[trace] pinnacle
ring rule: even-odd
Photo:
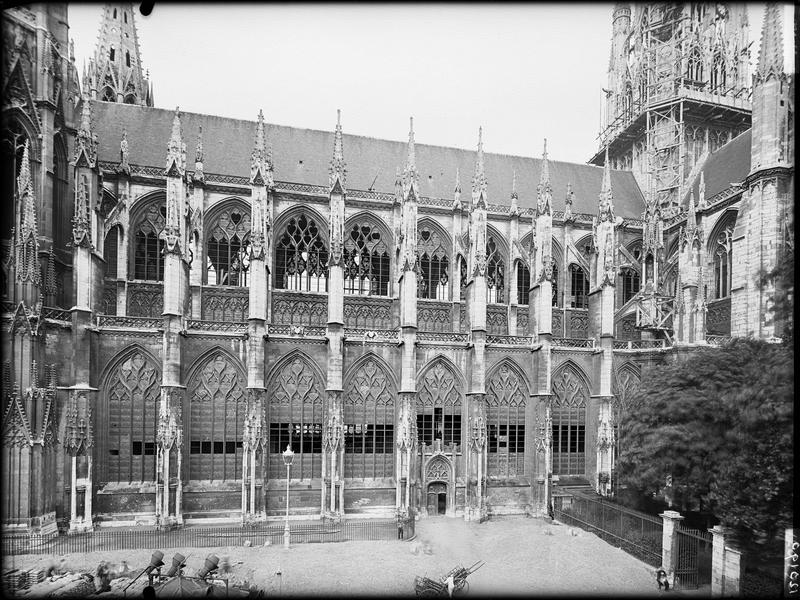
[[[606,192],[610,193],[611,191],[610,168],[608,150],[608,146],[606,146],[605,151],[604,171],[601,192]]]
[[[475,172],[472,184],[474,197],[475,196],[486,193],[487,185],[484,169],[484,156],[482,138],[482,127],[479,127],[479,134]]]
[[[197,141],[196,148],[196,153],[195,162],[199,163],[203,163],[203,151],[202,130],[202,126],[199,126]]]
[[[345,164],[343,156],[343,145],[341,121],[341,111],[337,108],[337,122],[334,134],[334,148],[329,170],[330,176],[330,184],[332,188],[338,180],[341,186],[344,186],[345,174]]]
[[[763,77],[772,69],[777,73],[783,73],[784,66],[783,59],[782,16],[782,6],[775,3],[768,3],[765,9],[761,39],[757,72]]]
[[[547,141],[545,137],[544,142],[542,160],[542,169],[540,177],[540,185],[545,186],[550,185],[549,162],[547,154]]]

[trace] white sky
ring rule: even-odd
[[[416,142],[474,149],[479,125],[484,127],[484,148],[489,152],[539,157],[545,137],[551,159],[583,163],[597,150],[602,88],[607,85],[607,69],[610,49],[612,4],[406,5],[165,4],[157,1],[149,17],[135,11],[143,66],[151,72],[156,106],[254,121],[261,108],[268,123],[332,131],[339,107],[345,133],[397,140],[407,140],[408,116],[414,116]],[[69,20],[79,71],[94,51],[102,10],[99,4],[69,4]],[[751,58],[757,60],[764,3],[749,5]],[[785,70],[794,71],[793,7],[787,4],[784,18]]]

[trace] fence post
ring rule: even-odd
[[[674,573],[677,567],[678,555],[678,537],[679,523],[685,518],[676,511],[668,510],[659,515],[663,519],[662,540],[662,569],[669,575]]]
[[[709,530],[712,535],[712,576],[711,591],[713,597],[730,596],[739,596],[743,564],[741,551],[731,547],[730,530],[722,526],[718,525]]]

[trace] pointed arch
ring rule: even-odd
[[[188,371],[186,400],[189,408],[184,411],[185,440],[188,440],[189,452],[188,471],[190,480],[204,480],[229,481],[241,479],[242,437],[246,408],[246,375],[239,359],[222,346],[214,346],[198,357]]]
[[[164,273],[164,259],[166,216],[166,195],[162,189],[145,195],[137,199],[131,209],[129,233],[129,242],[131,246],[129,253],[129,278],[134,280],[155,281],[163,281]]]
[[[582,369],[571,360],[567,360],[555,370],[552,380],[552,398],[551,402],[553,470],[554,474],[573,476],[584,476],[586,468],[585,450],[586,426],[586,406],[588,402],[590,390],[589,381]]]
[[[104,448],[107,453],[99,463],[101,467],[101,480],[111,482],[155,481],[155,442],[158,420],[161,383],[160,361],[149,351],[139,344],[134,344],[119,353],[109,361],[101,375],[101,413],[98,418],[109,425],[104,428]]]
[[[450,288],[449,282],[452,275],[452,239],[436,220],[426,216],[418,220],[417,227],[417,247],[419,259],[418,290],[418,297],[424,299],[432,299],[446,301],[450,299]]]
[[[359,478],[390,478],[394,476],[394,434],[396,383],[392,373],[386,362],[371,351],[357,360],[348,370],[344,379],[343,409],[345,442],[344,448],[345,472],[348,477]]]
[[[393,240],[388,228],[381,218],[366,211],[362,211],[346,220],[344,227],[343,254],[344,276],[344,290],[346,294],[388,296],[390,293],[391,259]]]
[[[621,426],[624,416],[636,408],[639,401],[638,392],[641,385],[641,367],[631,361],[626,361],[617,367],[613,373],[612,386],[613,397],[611,407],[611,413],[615,444],[614,449],[614,462],[619,455],[621,448],[621,437],[623,433]]]
[[[327,219],[309,205],[301,205],[289,209],[280,215],[276,221],[274,240],[275,265],[273,283],[276,289],[309,292],[326,292],[328,283],[329,236],[327,226]]]
[[[529,395],[527,379],[518,365],[506,357],[495,365],[487,376],[486,399],[487,448],[488,454],[488,475],[493,478],[508,479],[524,475],[525,429],[525,418],[527,399]]]
[[[492,226],[487,224],[486,241],[486,275],[487,303],[501,303],[505,302],[507,290],[506,279],[506,271],[510,254],[508,245],[499,231]]]
[[[709,299],[720,299],[728,297],[731,293],[733,264],[733,233],[739,212],[734,209],[729,209],[719,216],[711,230],[711,235],[707,238],[706,249],[708,260],[711,264],[712,288],[713,294]]]
[[[285,356],[271,369],[268,379],[267,390],[270,406],[270,437],[269,478],[285,478],[285,467],[281,454],[290,443],[295,454],[292,473],[293,478],[309,479],[321,476],[322,452],[322,433],[324,416],[325,378],[315,362],[301,350],[293,350]]]
[[[460,448],[462,435],[462,413],[464,382],[459,371],[451,361],[442,355],[437,355],[422,369],[418,378],[416,402],[418,440],[421,445],[430,446],[437,442],[454,450]]]
[[[245,286],[249,285],[249,251],[250,245],[249,238],[252,226],[251,221],[251,205],[240,197],[229,197],[217,203],[209,209],[203,220],[204,224],[205,260],[204,278],[207,285]]]

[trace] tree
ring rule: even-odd
[[[670,504],[682,510],[711,511],[722,523],[738,529],[748,536],[770,536],[782,527],[791,526],[793,479],[793,389],[792,350],[789,346],[748,339],[738,339],[721,348],[698,349],[685,357],[647,372],[638,393],[637,409],[622,417],[623,451],[618,462],[622,482],[646,495],[663,495]]]

